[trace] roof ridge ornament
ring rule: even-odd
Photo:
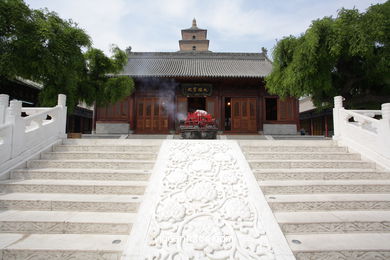
[[[197,23],[195,17],[194,17],[192,21],[192,27],[195,28],[197,27]]]

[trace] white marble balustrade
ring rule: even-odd
[[[9,102],[9,96],[2,94],[0,97],[0,164],[4,164],[8,161],[18,157],[20,155],[25,152],[61,138],[65,138],[66,116],[67,111],[66,102],[66,96],[62,94],[58,95],[58,103],[56,107],[34,108],[22,108],[22,102],[17,100],[13,100]],[[24,112],[27,116],[22,117],[22,112]]]
[[[335,106],[333,110],[334,126],[334,139],[338,141],[340,145],[346,146],[352,150],[360,153],[365,157],[376,162],[384,168],[390,169],[390,103],[382,104],[381,110],[348,110],[343,107],[343,97],[339,96],[334,98]],[[380,117],[378,119],[374,117]]]

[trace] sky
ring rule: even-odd
[[[94,47],[104,50],[108,55],[111,44],[115,44],[124,49],[131,46],[133,52],[150,51],[179,51],[178,41],[181,37],[180,30],[191,27],[192,19],[196,17],[198,28],[207,29],[210,42],[209,50],[216,52],[260,52],[263,46],[271,52],[277,40],[289,35],[297,35],[304,33],[313,20],[328,16],[336,16],[338,10],[343,7],[348,9],[356,8],[364,12],[371,4],[384,3],[386,0],[24,0],[33,9],[47,8],[58,13],[62,19],[71,19],[89,34],[93,42]]]

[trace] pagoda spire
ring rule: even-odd
[[[194,52],[194,51],[198,52],[199,51],[208,52],[209,45],[209,41],[207,38],[207,31],[206,29],[202,29],[197,27],[197,22],[195,18],[194,17],[192,21],[192,25],[190,28],[181,30],[182,38],[179,42],[180,51],[189,51]]]

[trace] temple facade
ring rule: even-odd
[[[219,130],[225,133],[296,134],[299,122],[298,101],[294,98],[281,99],[277,96],[268,94],[265,88],[264,77],[271,72],[272,64],[265,53],[243,53],[213,52],[209,50],[209,41],[207,37],[207,30],[198,28],[195,18],[190,28],[181,30],[182,38],[179,42],[179,52],[128,52],[128,62],[121,74],[131,77],[135,80],[136,91],[124,100],[110,106],[97,108],[95,115],[96,133],[111,133],[115,134],[140,133],[144,134],[173,133],[179,130],[180,122],[185,119],[188,113],[198,109],[205,110],[215,117]]]

